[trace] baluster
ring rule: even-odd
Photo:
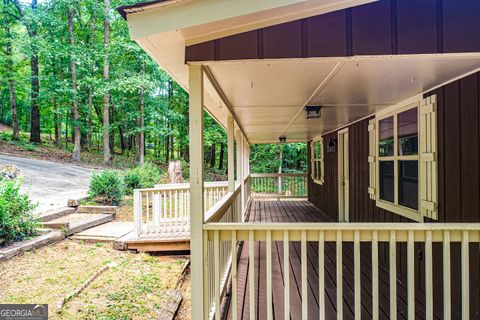
[[[361,269],[360,260],[360,232],[357,230],[355,230],[354,235],[354,281],[355,303],[355,319],[360,320],[361,318],[361,273],[360,267]]]
[[[342,231],[337,229],[336,236],[336,273],[337,295],[337,320],[343,320],[343,251],[342,253],[343,246]]]
[[[393,229],[391,232],[390,230],[389,253],[389,261],[390,283],[390,320],[397,320],[397,294],[396,271],[397,273],[396,266],[396,233]]]
[[[306,231],[302,229],[301,234],[301,271],[302,293],[302,320],[308,320],[308,292],[307,271],[307,263],[308,265],[307,256],[307,248]]]
[[[443,291],[444,303],[443,301],[444,309],[444,320],[451,320],[451,269],[450,246],[450,231],[446,230],[444,231],[443,246]]]
[[[267,230],[266,249],[266,256],[267,254],[266,260],[267,294],[267,319],[269,320],[273,320],[273,311],[272,282],[272,234],[271,230]]]
[[[461,265],[462,273],[461,277],[462,281],[462,319],[470,319],[470,300],[469,277],[469,233],[465,229],[462,233],[461,254]]]
[[[379,320],[379,299],[378,276],[378,230],[373,230],[372,233],[372,243],[371,247],[372,253],[371,251],[372,259],[372,320]]]
[[[149,193],[147,190],[146,195],[146,224],[147,228],[146,232],[148,233],[150,228],[149,209],[150,205],[149,198]]]
[[[413,230],[408,230],[407,251],[407,281],[408,315],[408,319],[414,320],[415,316],[415,277],[414,272],[415,272],[414,249],[414,234]]]
[[[250,319],[255,320],[255,312],[256,314],[255,305],[255,267],[254,244],[254,231],[250,230],[249,233],[249,241],[248,245],[249,255],[249,270],[248,274],[249,280],[249,302],[250,306],[249,307]]]
[[[319,263],[318,269],[319,267],[319,319],[321,320],[325,320],[325,295],[324,270],[325,272],[324,263],[324,258],[325,260],[324,251],[324,231],[320,229],[319,234],[319,245],[318,249]]]
[[[284,277],[285,284],[284,293],[284,298],[285,320],[290,320],[290,273],[289,250],[289,230],[284,230],[283,245],[284,253],[283,251]]]
[[[425,277],[426,299],[426,320],[433,320],[433,279],[432,274],[433,270],[432,261],[432,232],[429,230],[427,230],[425,235],[426,239],[425,248]]]

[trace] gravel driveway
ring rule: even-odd
[[[33,202],[37,202],[39,205],[36,212],[41,213],[57,208],[66,206],[68,199],[78,199],[87,195],[89,179],[92,169],[68,164],[64,164],[41,160],[13,157],[12,156],[0,155],[0,164],[11,164],[17,166],[25,178],[22,187],[23,192],[28,192]]]

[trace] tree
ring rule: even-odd
[[[79,109],[77,98],[77,77],[75,61],[75,42],[74,23],[73,19],[74,15],[74,11],[71,6],[68,11],[68,22],[70,37],[70,63],[72,86],[72,112],[74,119],[74,148],[72,156],[72,160],[76,161],[80,161],[81,145],[81,140]]]
[[[105,16],[104,21],[104,43],[105,51],[104,55],[103,76],[106,88],[104,89],[105,91],[103,95],[103,143],[104,163],[108,165],[111,161],[110,142],[109,128],[110,126],[110,99],[108,86],[109,76],[109,62],[110,40],[110,22],[109,18],[110,10],[110,0],[104,0],[104,12]]]
[[[31,103],[30,126],[30,141],[39,143],[41,142],[40,129],[40,112],[38,100],[40,87],[39,84],[39,60],[38,55],[37,32],[37,28],[35,18],[35,13],[38,4],[37,0],[31,0],[30,11],[30,17],[26,14],[21,3],[17,0],[10,0],[17,10],[18,15],[16,15],[17,20],[22,21],[27,31],[30,38],[30,48],[31,84]]]
[[[144,115],[145,111],[145,86],[143,82],[142,83],[140,90],[139,114],[137,126],[136,140],[135,157],[136,162],[143,167],[144,161],[144,155],[145,151],[144,140],[144,133],[143,129],[145,124],[145,119]],[[144,80],[145,74],[145,62],[142,60],[141,65],[142,80]]]
[[[19,128],[18,123],[17,108],[15,88],[15,83],[13,66],[12,49],[12,38],[10,30],[10,26],[8,21],[3,21],[5,28],[5,52],[6,58],[7,72],[9,87],[9,97],[11,114],[12,122],[12,140],[19,140]]]

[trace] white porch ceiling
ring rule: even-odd
[[[285,135],[288,141],[306,141],[342,126],[360,119],[461,76],[480,68],[480,54],[445,54],[439,55],[355,57],[347,58],[331,58],[219,62],[206,63],[229,101],[241,124],[250,143],[265,143],[278,142],[279,136]],[[302,109],[307,102],[310,104],[323,105],[321,119],[306,120]],[[214,90],[209,85],[207,91]],[[208,92],[212,97],[216,93]]]

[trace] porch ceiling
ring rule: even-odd
[[[324,133],[365,117],[414,96],[422,93],[455,78],[480,68],[480,54],[460,54],[393,56],[273,60],[265,60],[206,63],[232,106],[248,138],[251,143],[267,143],[278,142],[279,136],[285,135],[288,141],[307,141]],[[320,119],[305,120],[303,109],[305,104],[323,105]]]

